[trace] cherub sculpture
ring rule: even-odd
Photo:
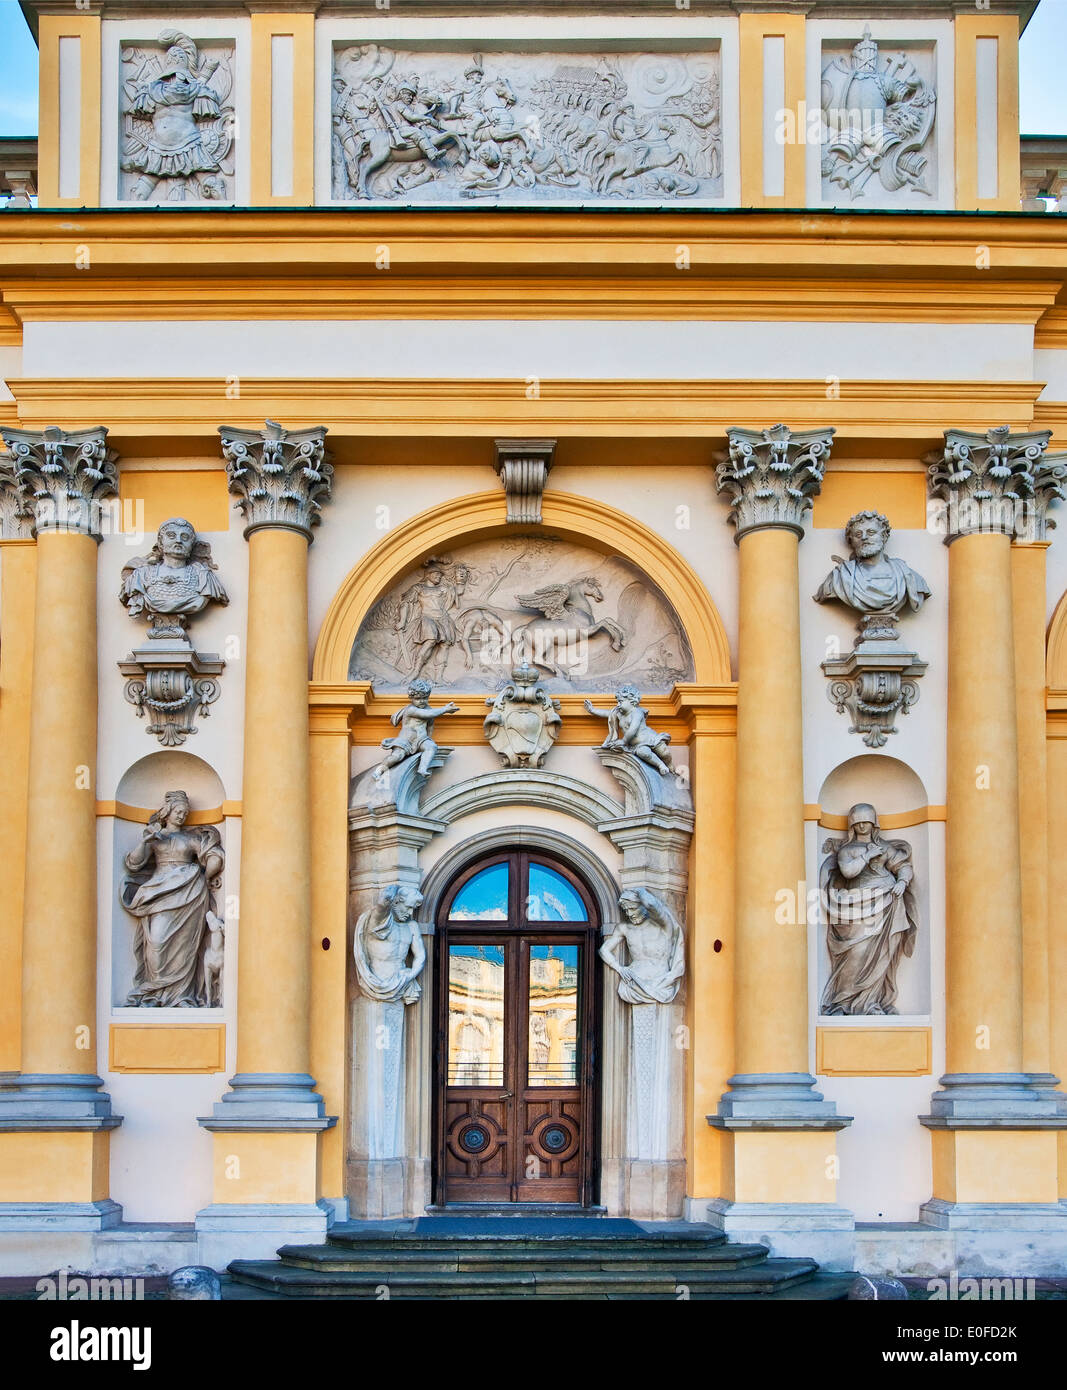
[[[433,759],[438,751],[438,746],[432,737],[434,722],[440,716],[458,712],[459,706],[453,702],[434,708],[428,702],[433,687],[429,681],[418,679],[411,683],[408,690],[410,702],[391,716],[391,724],[400,726],[399,736],[383,740],[382,746],[387,752],[387,756],[375,770],[374,779],[379,782],[390,769],[415,756],[419,758],[418,771],[421,776],[428,776]]]
[[[627,685],[620,688],[616,695],[615,708],[602,709],[595,707],[587,698],[584,703],[588,713],[607,720],[609,733],[600,747],[630,753],[665,776],[674,771],[669,750],[670,735],[657,732],[647,726],[647,711],[641,706],[639,693],[635,687]]]

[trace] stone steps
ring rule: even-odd
[[[683,1270],[699,1272],[713,1268],[744,1268],[766,1262],[767,1250],[763,1245],[733,1245],[696,1251],[675,1248],[614,1250],[588,1245],[546,1249],[531,1242],[516,1243],[490,1248],[461,1246],[410,1249],[405,1246],[371,1250],[348,1248],[330,1243],[314,1246],[283,1246],[278,1253],[285,1266],[324,1272],[361,1272],[377,1270],[387,1263],[391,1269],[419,1272],[461,1273],[529,1266],[563,1268],[576,1271],[613,1269],[624,1260],[648,1268],[663,1267],[675,1272]]]

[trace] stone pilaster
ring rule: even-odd
[[[0,1098],[0,1216],[18,1223],[45,1217],[61,1229],[90,1229],[117,1221],[120,1209],[108,1199],[108,1132],[120,1122],[96,1072],[96,928],[97,544],[101,537],[101,504],[117,491],[116,461],[103,427],[69,433],[53,427],[42,432],[3,430],[10,457],[4,527],[33,528],[38,536],[30,707],[22,949],[21,1067],[17,1083]]]
[[[319,1200],[318,1134],[333,1124],[310,1074],[310,813],[307,600],[307,547],[331,489],[332,469],[324,454],[325,427],[289,432],[270,421],[262,432],[220,429],[230,486],[244,514],[249,545],[249,587],[245,666],[245,729],[239,935],[237,1068],[229,1091],[200,1124],[216,1133],[214,1203],[197,1217],[197,1227],[209,1249],[214,1232],[239,1238],[242,1229],[264,1228],[264,1214],[276,1219],[287,1238],[306,1238],[325,1231],[328,1207]],[[258,1235],[241,1252],[266,1253],[278,1245],[276,1235]]]

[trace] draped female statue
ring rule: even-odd
[[[204,967],[204,949],[209,931],[221,932],[222,923],[216,915],[214,894],[221,885],[224,855],[218,830],[212,826],[185,828],[191,804],[184,791],[167,791],[161,807],[150,817],[139,846],[124,857],[127,874],[121,885],[120,902],[136,920],[134,940],[135,978],[126,1005],[145,1007],[203,1007],[208,1003]]]

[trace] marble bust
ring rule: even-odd
[[[146,614],[150,621],[149,638],[182,637],[189,617],[200,612],[211,602],[227,605],[228,597],[215,572],[217,567],[211,557],[210,544],[198,539],[193,525],[183,518],[170,518],[159,527],[155,544],[147,555],[135,557],[123,568],[120,598],[132,618]]]
[[[891,529],[887,519],[875,511],[863,511],[852,516],[844,530],[851,557],[846,560],[835,557],[836,565],[813,596],[819,602],[837,601],[862,614],[897,614],[907,606],[917,611],[931,592],[926,580],[903,561],[885,554]]]

